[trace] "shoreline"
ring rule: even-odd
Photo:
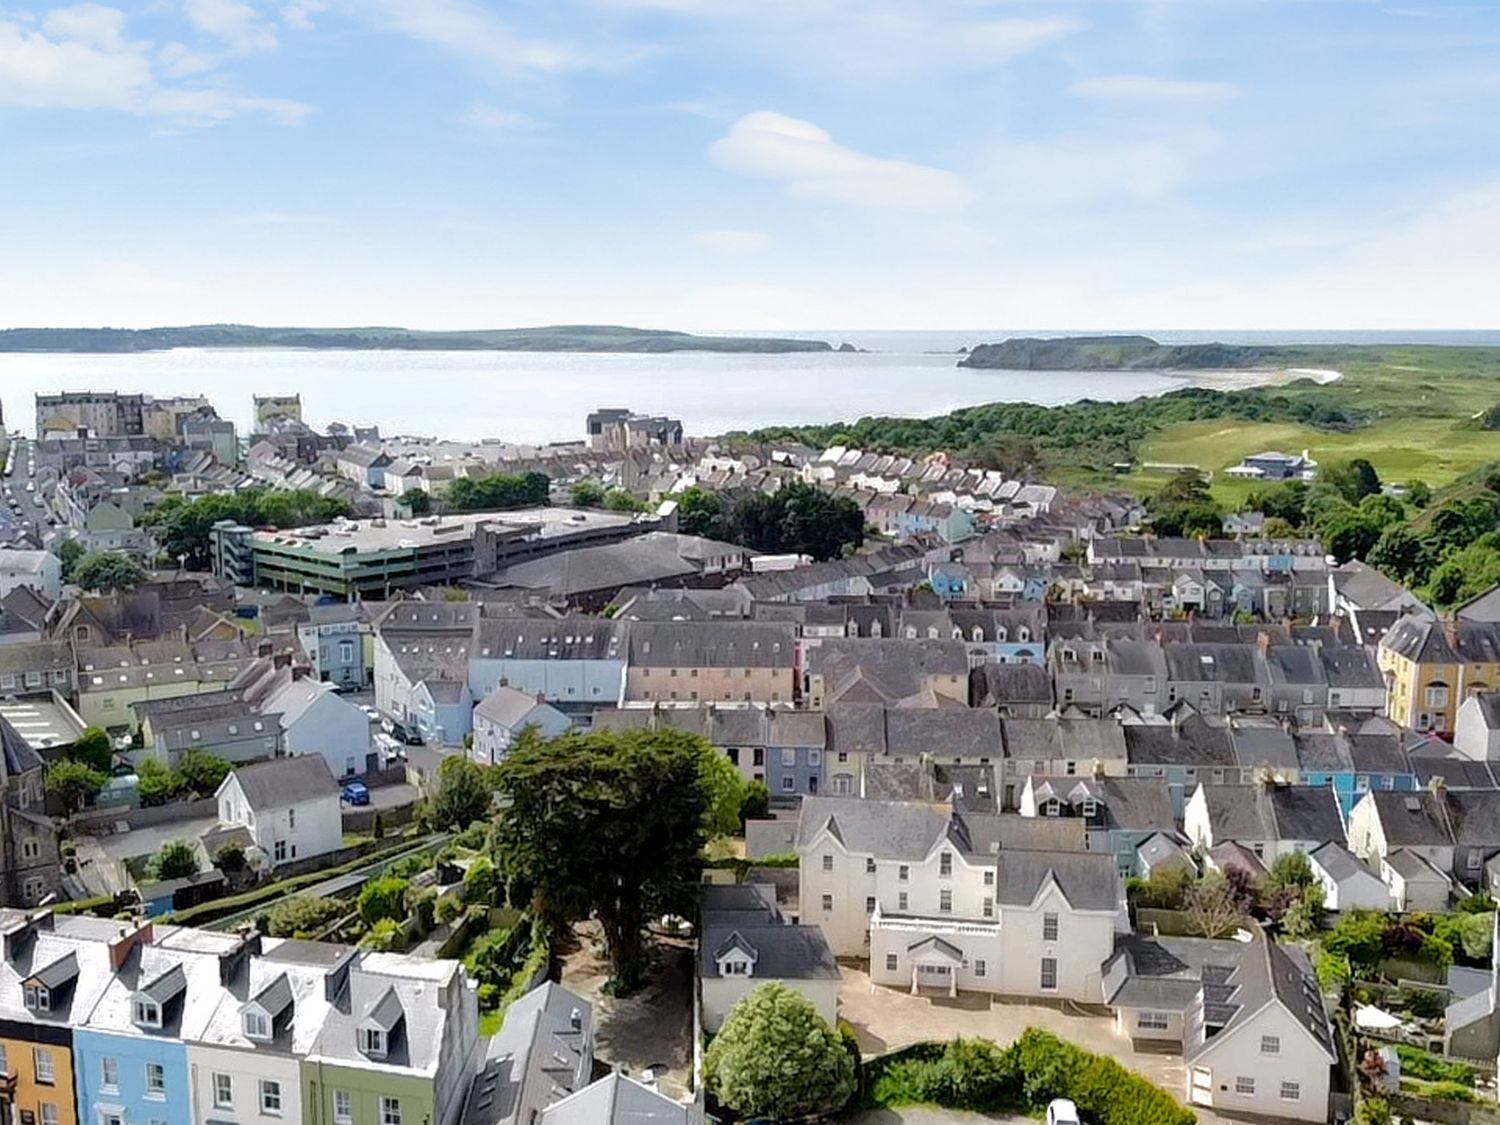
[[[1185,385],[1206,387],[1227,392],[1245,390],[1263,386],[1279,386],[1305,380],[1309,380],[1321,386],[1341,380],[1344,376],[1341,371],[1323,368],[1282,368],[1278,369],[1241,369],[1177,373]]]

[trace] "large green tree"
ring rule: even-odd
[[[440,763],[438,773],[438,788],[433,800],[431,814],[434,824],[445,831],[461,831],[486,815],[491,807],[492,795],[481,768],[461,753],[445,757]]]
[[[687,489],[677,497],[677,518],[679,531],[684,534],[722,540],[730,538],[734,533],[729,524],[729,512],[722,498],[718,493],[695,486]]]
[[[163,880],[186,877],[198,873],[199,865],[197,854],[192,845],[183,839],[166,842],[150,861],[151,872],[158,879]]]
[[[836,1112],[848,1102],[856,1086],[855,1062],[835,1029],[829,1026],[809,1000],[780,982],[770,981],[759,985],[733,1007],[703,1058],[706,1087],[721,1104],[743,1117],[793,1119]]]
[[[736,504],[733,513],[734,541],[762,552],[807,554],[820,561],[838,558],[848,549],[858,547],[864,539],[864,514],[854,501],[800,481],[792,481],[773,494],[755,494]]]
[[[46,792],[57,796],[69,813],[74,812],[99,793],[108,780],[107,775],[82,761],[64,759],[53,763],[47,767],[44,785]]]
[[[339,516],[348,516],[352,510],[346,502],[308,490],[274,491],[254,487],[227,494],[208,495],[191,501],[179,495],[169,495],[147,513],[142,522],[153,533],[163,553],[193,569],[210,569],[210,541],[213,524],[223,519],[252,526],[298,527],[327,522]]]
[[[72,569],[71,580],[83,590],[104,593],[110,593],[132,590],[144,582],[147,576],[144,566],[135,558],[122,552],[91,552],[79,559]]]
[[[113,748],[108,734],[101,727],[91,726],[85,729],[67,750],[67,757],[73,761],[80,762],[102,773],[108,773],[113,763]]]
[[[496,780],[501,799],[494,834],[495,864],[513,888],[528,888],[535,912],[555,927],[594,916],[599,919],[616,981],[625,990],[638,985],[645,967],[644,925],[650,917],[689,910],[701,867],[700,850],[708,837],[718,795],[709,783],[705,759],[718,753],[702,738],[671,730],[651,731],[570,733],[551,740],[520,740],[497,768]]]

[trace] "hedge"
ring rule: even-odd
[[[1002,1049],[989,1040],[976,1039],[922,1044],[866,1062],[861,1081],[865,1104],[872,1106],[925,1104],[990,1113],[1040,1112],[1054,1097],[1074,1100],[1084,1118],[1095,1125],[1194,1125],[1196,1116],[1165,1091],[1107,1057],[1093,1054],[1040,1029],[1026,1030],[1014,1044]]]
[[[1456,1083],[1472,1088],[1474,1080],[1474,1068],[1466,1063],[1441,1057],[1416,1047],[1404,1044],[1396,1044],[1396,1050],[1401,1066],[1401,1072],[1403,1076],[1431,1081]]]

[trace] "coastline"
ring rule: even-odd
[[[1264,386],[1276,386],[1306,380],[1322,385],[1327,385],[1344,378],[1342,371],[1322,368],[1280,368],[1276,369],[1229,369],[1171,373],[1182,379],[1185,385],[1200,386],[1223,391],[1238,391]]]

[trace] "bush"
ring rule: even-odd
[[[990,1040],[960,1038],[944,1045],[937,1055],[915,1055],[900,1059],[875,1081],[872,1094],[880,1105],[928,1104],[987,1113],[999,1113],[1022,1108],[1022,1080],[1007,1052]]]
[[[1403,1076],[1433,1081],[1456,1083],[1472,1087],[1475,1074],[1473,1067],[1457,1060],[1447,1059],[1409,1045],[1397,1044],[1396,1051],[1401,1063],[1401,1069]]]
[[[183,840],[174,840],[163,845],[150,862],[149,869],[155,879],[164,880],[186,877],[197,873],[199,869],[197,854],[192,845]]]
[[[1122,1066],[1112,1058],[1092,1054],[1040,1029],[1028,1029],[1007,1052],[1009,1065],[1024,1076],[1025,1097],[1034,1106],[1041,1106],[1055,1098],[1069,1098],[1076,1103],[1083,1118],[1101,1125],[1192,1125],[1196,1118],[1169,1094]]]
[[[480,857],[471,863],[463,878],[463,891],[464,901],[471,904],[492,905],[498,886],[498,878],[492,862],[486,857]]]
[[[389,875],[370,882],[362,889],[358,898],[358,910],[361,917],[366,923],[372,926],[383,920],[402,920],[406,915],[406,895],[409,885],[408,880],[399,876]]]
[[[401,952],[405,946],[405,937],[401,926],[396,920],[386,917],[376,922],[361,940],[359,944],[361,948],[379,952]]]
[[[147,757],[136,762],[136,773],[138,781],[138,795],[143,806],[152,806],[164,804],[177,797],[183,789],[182,778],[155,759]]]
[[[444,924],[452,923],[464,913],[464,906],[456,896],[448,895],[437,900],[434,907],[434,916],[437,922]]]
[[[222,845],[213,857],[213,864],[227,874],[239,872],[245,869],[247,862],[245,847],[237,841],[231,840]]]
[[[477,999],[479,1008],[484,1011],[491,1011],[497,1007],[501,997],[500,988],[494,984],[481,984],[477,990]]]
[[[1355,1118],[1356,1125],[1391,1125],[1392,1115],[1389,1104],[1385,1099],[1366,1097],[1360,1103],[1356,1111]]]
[[[229,762],[198,747],[190,747],[179,760],[176,772],[185,788],[189,789],[201,797],[212,796],[232,769]]]
[[[269,912],[267,931],[270,936],[284,938],[316,934],[344,913],[347,907],[337,900],[310,896],[294,896],[277,902]]]

